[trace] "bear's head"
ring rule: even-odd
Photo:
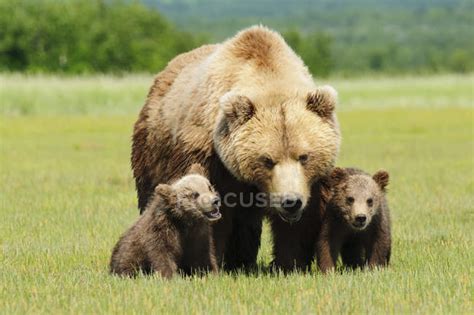
[[[220,100],[220,113],[214,135],[214,147],[224,165],[237,179],[256,186],[265,194],[266,200],[270,202],[267,206],[278,213],[282,219],[288,222],[295,222],[299,220],[309,199],[312,184],[324,176],[328,175],[334,164],[339,149],[340,141],[339,127],[334,111],[337,99],[337,93],[332,87],[323,86],[312,92],[276,95],[243,95],[232,91],[224,95]]]
[[[220,203],[220,198],[218,194],[212,186],[206,177],[206,173],[200,164],[193,164],[188,172],[188,174],[178,180],[171,185],[163,184],[158,185],[155,189],[155,195],[160,201],[161,208],[168,212],[176,218],[184,220],[193,219],[205,219],[210,222],[217,221],[222,217],[219,211]]]
[[[333,194],[330,203],[332,207],[347,223],[353,230],[363,230],[370,224],[373,218],[380,210],[381,206],[389,179],[389,174],[385,171],[381,170],[375,173],[372,177],[364,174],[349,174],[345,169],[336,167],[333,171],[330,178]]]

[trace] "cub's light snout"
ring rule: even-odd
[[[355,228],[364,229],[367,223],[367,216],[364,214],[359,214],[357,215],[356,215],[353,221],[353,225]]]
[[[219,196],[217,196],[213,198],[211,203],[212,205],[215,209],[219,209],[221,205],[221,201]]]
[[[220,219],[222,215],[221,214],[219,210],[221,205],[221,200],[219,196],[215,194],[206,194],[204,195],[203,195],[200,201],[201,206],[203,214],[209,221],[216,221]]]
[[[366,228],[369,224],[371,219],[370,212],[365,203],[363,202],[355,202],[350,218],[350,223],[354,229],[358,230],[362,230]]]

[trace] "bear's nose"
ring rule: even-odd
[[[296,212],[301,209],[302,204],[302,200],[299,198],[291,197],[287,197],[282,200],[281,207],[286,211],[292,214]]]
[[[355,218],[356,222],[361,223],[359,224],[363,224],[365,223],[367,218],[366,215],[360,214],[362,215],[357,215]]]

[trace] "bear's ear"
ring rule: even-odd
[[[321,199],[325,205],[326,204],[331,200],[332,194],[331,180],[329,176],[325,176],[320,179],[320,187]]]
[[[335,167],[332,172],[330,176],[330,179],[331,185],[335,185],[341,182],[347,178],[348,176],[348,174],[346,170],[342,168],[338,167]]]
[[[237,127],[243,124],[253,117],[255,110],[254,105],[248,97],[240,95],[237,95],[231,92],[230,92],[223,96],[220,100],[220,106],[224,114],[225,119],[230,127]]]
[[[160,184],[156,186],[155,191],[155,196],[160,199],[159,202],[163,207],[169,208],[169,207],[173,208],[177,203],[177,195],[175,190],[171,185],[165,184]]]
[[[373,175],[373,179],[379,186],[382,191],[385,191],[387,186],[389,182],[389,173],[383,170],[379,170]]]
[[[337,101],[337,93],[335,89],[328,85],[317,87],[316,91],[309,93],[306,100],[307,104],[307,109],[317,114],[322,118],[330,118],[335,109]]]
[[[193,174],[200,175],[206,177],[208,175],[206,170],[202,165],[198,163],[193,163],[188,171],[188,174]]]

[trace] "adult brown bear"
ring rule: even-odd
[[[223,198],[222,220],[214,226],[217,259],[229,270],[242,267],[247,268],[255,265],[259,247],[263,217],[266,212],[271,222],[274,244],[274,266],[287,270],[297,267],[307,267],[313,256],[316,235],[319,229],[320,179],[331,171],[339,149],[340,135],[335,113],[336,92],[329,86],[316,87],[308,69],[278,33],[257,25],[245,30],[221,44],[204,46],[176,57],[157,76],[134,128],[132,152],[132,165],[138,193],[139,208],[143,211],[156,185],[183,176],[192,163],[200,163],[207,168],[211,181]],[[306,207],[310,201],[312,206]]]

